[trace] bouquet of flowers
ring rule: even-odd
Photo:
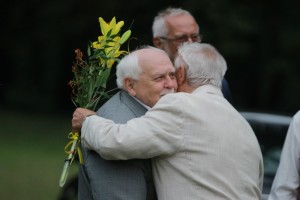
[[[128,30],[121,35],[120,32],[121,28],[124,24],[124,21],[116,22],[115,16],[108,24],[102,19],[104,18],[99,17],[100,28],[102,35],[99,36],[97,41],[90,43],[87,50],[88,56],[87,60],[83,60],[83,54],[79,49],[75,50],[76,60],[72,68],[72,70],[74,77],[69,83],[72,89],[72,101],[76,107],[81,107],[95,110],[100,100],[104,98],[108,98],[108,92],[106,92],[106,87],[107,81],[110,75],[111,69],[114,63],[119,61],[119,57],[123,54],[127,54],[128,51],[120,50],[121,45],[125,43],[129,38],[131,34],[131,30]],[[65,151],[68,155],[68,157],[65,161],[62,173],[59,182],[60,187],[63,187],[68,176],[69,168],[73,161],[76,154],[78,153],[79,160],[82,165],[83,161],[79,146],[80,138],[79,133],[70,132],[68,136],[70,140],[65,147]]]

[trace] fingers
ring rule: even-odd
[[[82,110],[81,108],[77,108],[73,113],[73,117],[71,121],[72,123],[72,132],[80,132],[82,124],[83,118]]]
[[[77,120],[73,117],[71,121],[72,123],[72,131],[73,133],[78,132],[80,132],[81,128],[81,126],[79,126]]]
[[[96,114],[95,112],[84,108],[78,108],[74,111],[72,121],[72,132],[80,132],[82,125],[83,122],[86,117],[92,115]]]

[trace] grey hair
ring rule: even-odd
[[[136,50],[135,50],[122,58],[118,64],[116,68],[116,74],[117,78],[116,81],[118,88],[123,89],[125,89],[124,84],[124,79],[127,77],[134,79],[138,79],[141,72],[141,68],[140,68],[138,60],[138,56]]]
[[[152,27],[152,31],[153,37],[163,37],[167,35],[168,34],[168,30],[166,26],[165,21],[166,17],[170,16],[189,15],[193,17],[190,12],[187,11],[180,8],[174,8],[170,7],[166,9],[161,11],[160,11],[154,19]],[[198,28],[199,30],[199,27]]]
[[[197,87],[207,84],[215,86],[221,88],[222,84],[222,80],[224,76],[227,69],[227,65],[225,60],[223,57],[212,45],[203,43],[184,43],[178,50],[178,54],[175,60],[174,66],[177,70],[180,66],[184,66],[186,70],[186,77],[187,81],[190,86]]]
[[[153,49],[161,52],[168,56],[168,54],[164,51],[160,49],[151,46],[145,45],[131,52],[122,58],[118,64],[116,68],[116,75],[117,77],[116,82],[119,89],[123,89],[126,90],[126,88],[124,86],[124,79],[127,78],[131,78],[137,80],[139,80],[139,77],[143,71],[139,60],[139,53],[138,55],[139,50],[144,49]]]

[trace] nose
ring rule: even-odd
[[[190,43],[194,42],[193,41],[192,37],[190,36],[187,37],[187,42]]]
[[[171,77],[168,75],[165,80],[165,82],[164,87],[170,89],[175,89],[176,91],[177,87],[177,82],[175,78],[173,77]]]

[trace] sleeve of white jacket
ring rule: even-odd
[[[280,162],[275,178],[273,182],[269,198],[269,200],[275,200],[280,199],[289,200],[293,200],[297,198],[298,191],[299,185],[299,181],[300,173],[299,175],[300,155],[300,110],[294,117],[289,127],[288,132],[286,137],[281,155]]]
[[[89,117],[84,121],[81,132],[82,144],[86,147],[95,151],[105,159],[114,160],[124,160],[136,158],[150,158],[158,156],[168,156],[173,154],[180,149],[183,142],[183,135],[182,126],[186,120],[182,108],[183,103],[172,95],[166,95],[157,103],[155,107],[147,112],[145,116],[128,121],[127,124],[116,124],[112,121],[95,115]]]

